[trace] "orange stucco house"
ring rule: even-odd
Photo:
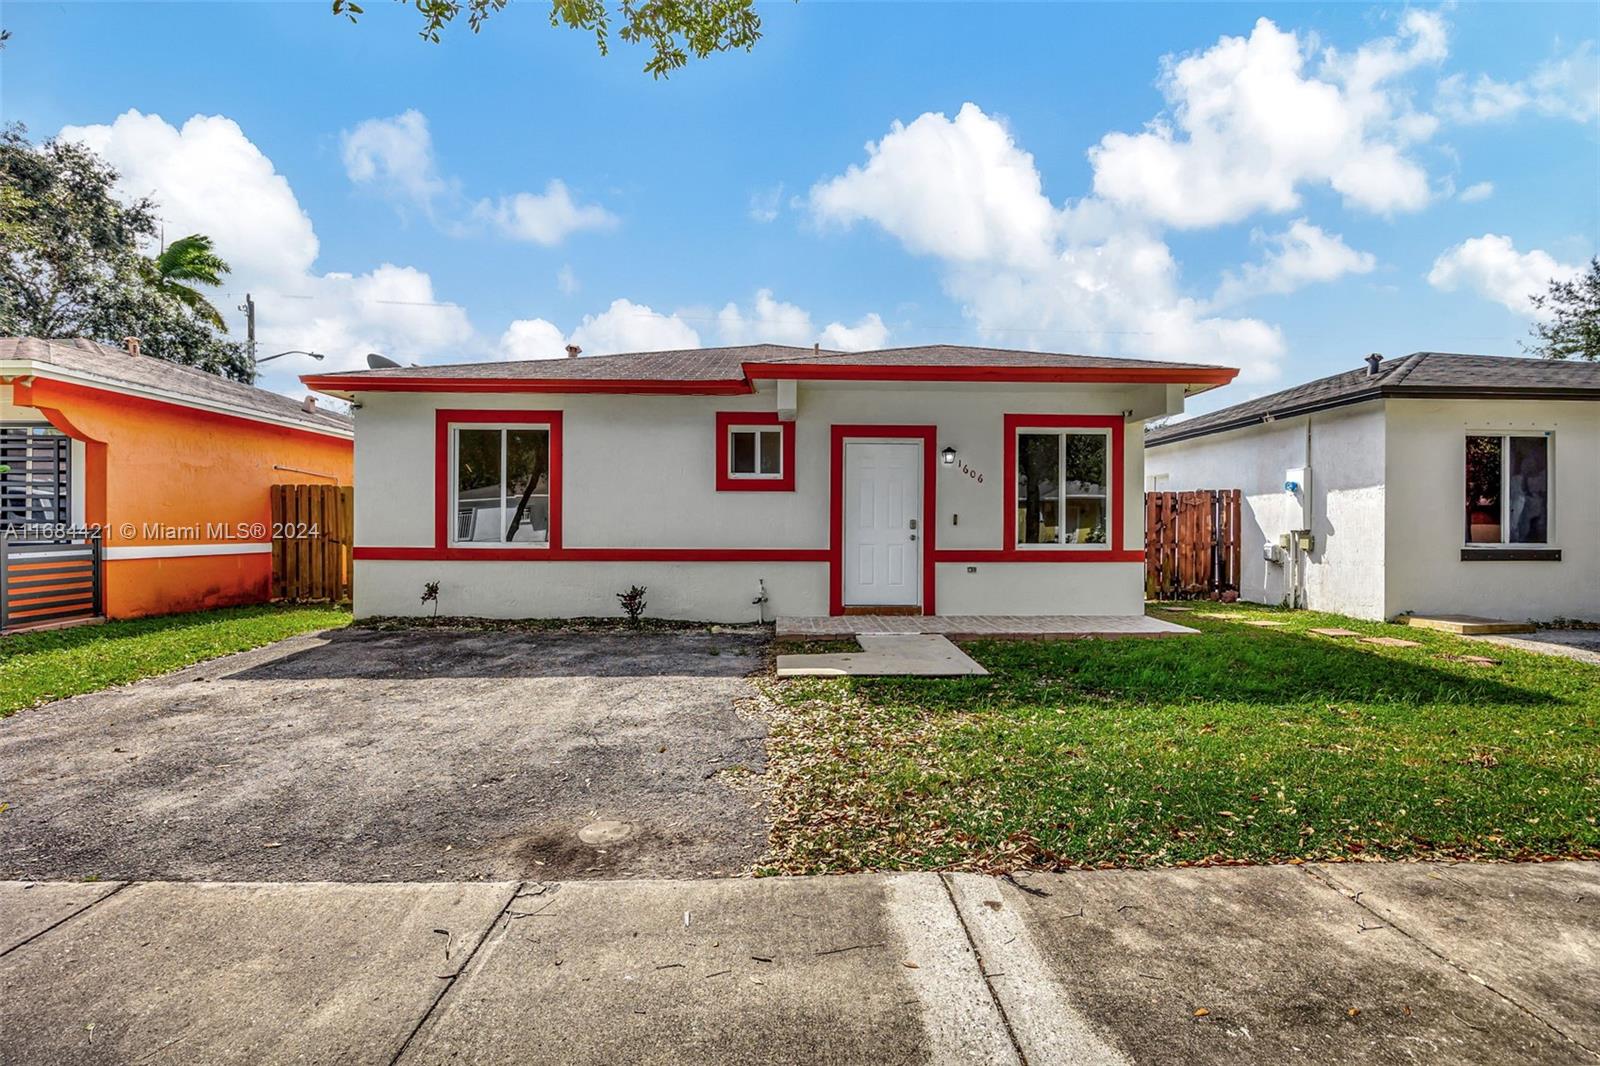
[[[268,600],[271,582],[270,485],[287,482],[349,485],[352,477],[353,431],[350,418],[215,375],[85,340],[0,339],[0,468],[0,531],[5,534],[4,588],[5,624],[13,629],[69,617],[91,591],[103,617],[125,618]]]

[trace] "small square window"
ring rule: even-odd
[[[729,475],[736,478],[782,478],[782,429],[775,426],[770,428],[755,428],[739,427],[730,429]]]

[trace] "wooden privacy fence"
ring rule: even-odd
[[[351,598],[353,579],[351,551],[353,543],[353,488],[323,484],[279,484],[270,487],[272,534],[272,598],[282,600],[339,602]]]
[[[1146,492],[1146,595],[1150,599],[1220,598],[1227,593],[1237,594],[1240,586],[1240,489],[1181,492]]]

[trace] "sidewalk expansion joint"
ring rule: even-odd
[[[445,997],[472,964],[478,952],[497,928],[504,923],[510,907],[520,896],[531,882],[519,881],[512,887],[500,909],[485,926],[458,967],[451,974],[441,977],[442,987],[402,1042],[389,1062],[389,1066],[397,1066],[424,1027],[437,1012]]]
[[[974,938],[951,886],[948,874],[938,873],[938,878],[976,961],[985,986],[996,1009],[1021,1066],[1029,1066],[1028,1058],[1017,1036],[1005,1007],[994,986],[982,953]]]
[[[105,900],[109,899],[137,882],[124,881],[108,892],[95,898],[48,926],[38,931],[4,951],[0,951],[1,959],[38,939],[89,910]]]
[[[1600,1051],[1589,1046],[1510,994],[1490,983],[1487,979],[1473,971],[1361,899],[1360,894],[1342,883],[1332,873],[1314,869],[1309,863],[1300,867],[1316,881],[1347,899],[1418,947],[1427,952],[1467,978],[1472,984],[1481,987],[1600,1062]]]

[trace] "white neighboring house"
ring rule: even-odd
[[[1269,604],[1287,603],[1377,620],[1403,614],[1467,614],[1515,620],[1600,619],[1600,364],[1425,352],[1387,361],[1371,356],[1364,367],[1153,430],[1146,437],[1147,489],[1168,491],[1238,487],[1242,492],[1242,599]]]
[[[424,584],[439,581],[441,614],[492,617],[615,616],[618,591],[644,584],[652,617],[721,621],[881,610],[960,615],[1137,615],[1143,612],[1143,422],[1181,410],[1186,396],[1227,383],[1237,372],[1223,367],[943,346],[850,353],[757,344],[743,347],[307,375],[308,386],[356,403],[355,610],[358,616],[419,614]]]

